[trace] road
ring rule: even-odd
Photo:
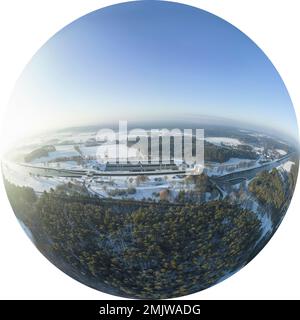
[[[290,153],[277,160],[264,164],[258,167],[247,169],[242,170],[216,177],[211,177],[211,180],[215,183],[220,187],[222,188],[222,186],[230,184],[233,185],[241,182],[245,180],[249,180],[253,178],[259,173],[263,171],[268,171],[272,169],[277,167],[290,159],[295,153]]]
[[[148,175],[166,175],[170,174],[174,175],[179,174],[188,174],[183,170],[166,170],[158,172],[159,171],[141,172],[108,172],[94,171],[91,173],[88,169],[77,170],[39,167],[27,164],[13,164],[24,172],[24,168],[29,174],[39,175],[49,177],[79,177],[88,178],[86,177],[95,178],[98,176],[125,176]],[[220,176],[210,177],[211,181],[220,194],[220,198],[224,198],[225,194],[224,187],[230,185],[234,185],[246,180],[250,180],[256,176],[260,172],[274,168],[289,160],[295,153],[290,153],[277,160],[264,164],[258,167],[247,169],[242,170]]]
[[[62,177],[84,177],[88,176],[92,177],[103,176],[127,176],[148,175],[146,176],[155,175],[171,175],[184,174],[187,172],[184,170],[172,170],[150,171],[142,171],[138,172],[134,171],[130,172],[129,171],[125,172],[109,172],[92,170],[83,170],[63,169],[59,169],[46,167],[42,167],[25,164],[19,164],[23,170],[25,169],[29,174],[33,174],[38,175],[49,177],[53,177],[57,176]]]

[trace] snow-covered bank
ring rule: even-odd
[[[284,170],[288,172],[290,172],[292,167],[295,163],[291,161],[288,161],[278,167],[280,169]]]
[[[62,184],[66,182],[66,178],[62,178],[58,177],[54,178],[43,177],[35,175],[30,175],[25,171],[23,167],[17,164],[10,163],[4,165],[3,172],[4,177],[10,182],[18,186],[24,187],[28,187],[32,188],[37,192],[50,191],[51,188],[55,189],[57,186]]]

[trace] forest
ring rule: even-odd
[[[47,157],[49,154],[49,152],[53,152],[57,150],[56,149],[55,147],[51,145],[47,145],[34,150],[24,156],[24,161],[26,162],[30,162],[36,159],[43,157]]]
[[[292,165],[291,169],[289,173],[285,173],[281,172],[275,168],[270,171],[263,171],[249,183],[249,190],[265,208],[269,209],[269,212],[271,212],[273,224],[275,227],[280,222],[290,202],[295,188],[298,171],[298,160],[296,164]]]
[[[213,144],[206,141],[205,140],[204,149],[205,151],[204,156],[204,160],[206,161],[217,162],[222,163],[227,161],[231,158],[250,159],[254,160],[258,158],[257,154],[251,150],[241,147],[243,146],[239,146],[236,148],[229,148],[222,146],[217,146]]]
[[[204,289],[220,281],[243,266],[251,259],[257,241],[261,234],[261,224],[255,214],[226,201],[211,201],[200,205],[186,204],[170,205],[166,203],[156,203],[143,205],[143,202],[130,202],[115,200],[107,203],[74,193],[71,197],[61,189],[45,192],[37,198],[32,188],[19,187],[5,181],[8,196],[16,215],[31,231],[35,244],[42,253],[59,268],[74,278],[94,288],[118,295],[139,298],[167,298],[173,296],[180,296]]]

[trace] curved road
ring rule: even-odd
[[[224,176],[211,177],[211,180],[217,184],[219,186],[221,186],[229,183],[233,185],[239,183],[244,180],[249,180],[253,178],[259,173],[263,171],[268,171],[272,169],[277,167],[290,159],[296,153],[292,153],[288,154],[279,159],[276,160],[262,165],[261,166],[248,169],[246,169],[223,175]]]

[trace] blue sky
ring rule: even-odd
[[[265,126],[297,136],[297,126],[294,110],[286,89],[280,77],[272,64],[259,48],[241,32],[223,20],[201,10],[191,7],[164,1],[138,1],[108,7],[92,13],[72,23],[52,37],[38,52],[25,69],[17,84],[11,103],[12,115],[17,107],[27,127],[38,129],[89,124],[121,120],[143,120],[154,121],[164,119],[168,120],[188,118],[195,119],[208,116],[216,116],[249,123],[254,126]]]

